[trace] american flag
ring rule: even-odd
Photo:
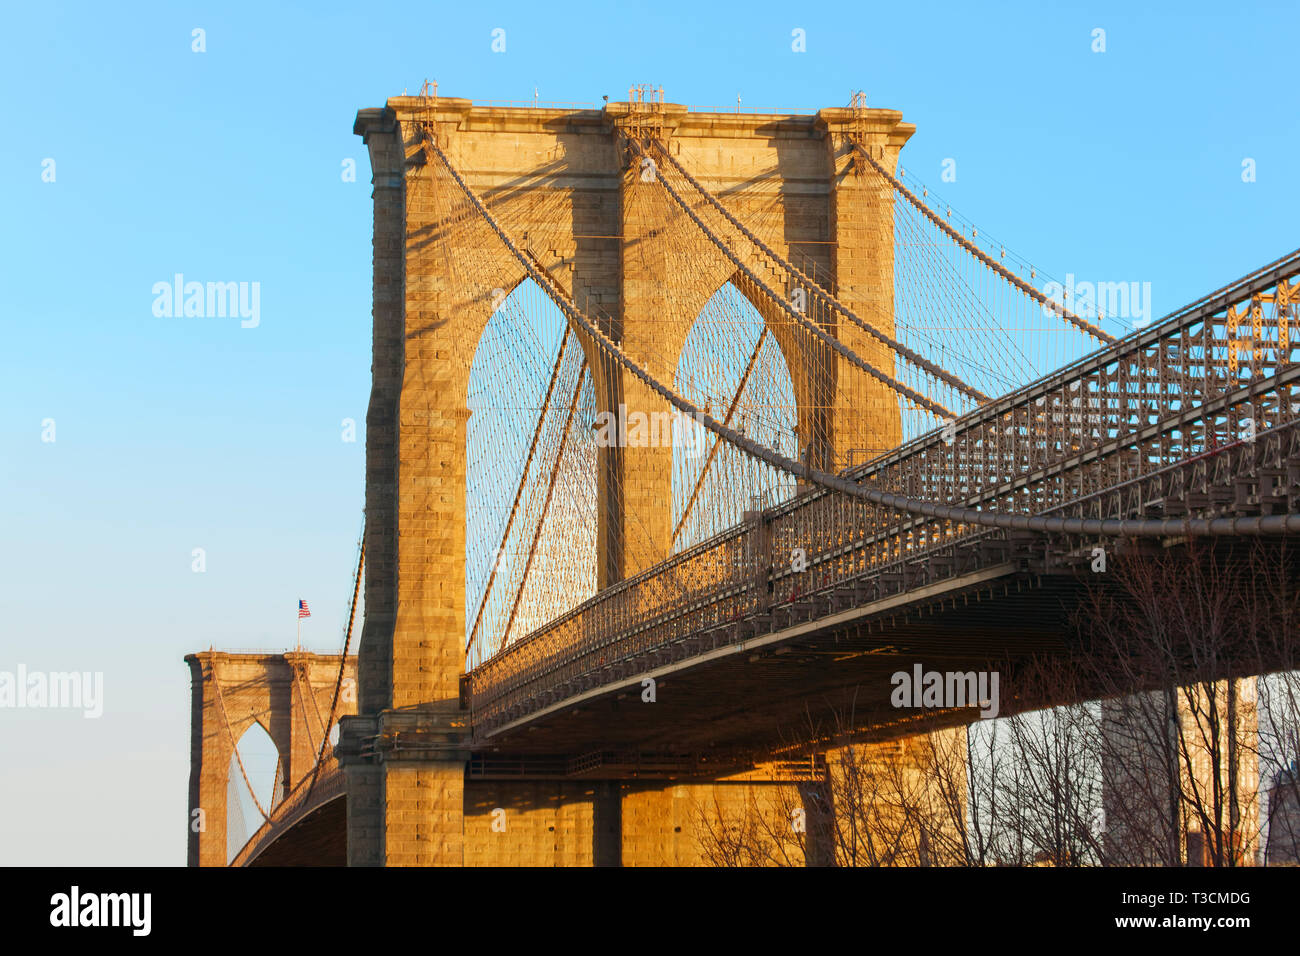
[[[298,603],[298,619],[307,618],[311,616],[307,602],[300,599]]]

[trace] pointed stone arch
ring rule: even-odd
[[[529,581],[548,574],[547,561],[553,547],[579,551],[575,565],[562,570],[569,574],[584,561],[595,570],[597,543],[586,538],[587,527],[569,529],[560,543],[528,522],[528,494],[514,506],[520,472],[527,465],[534,480],[543,476],[541,458],[528,459],[542,403],[546,400],[558,356],[561,366],[547,408],[543,434],[549,434],[565,417],[576,396],[578,409],[588,411],[597,403],[589,340],[576,332],[562,310],[535,280],[523,276],[508,292],[497,290],[498,306],[480,331],[467,379],[467,408],[465,490],[467,504],[475,500],[482,507],[466,509],[465,597],[464,634],[477,645],[499,635],[493,629],[519,621],[510,605],[514,579],[524,571],[519,535],[535,532],[543,553],[533,565]],[[599,462],[591,460],[589,476],[566,474],[560,500],[550,500],[540,519],[550,528],[572,492],[594,494]],[[581,412],[574,419],[563,448],[566,458],[572,461],[587,422]],[[576,602],[594,594],[595,584],[581,576],[567,593]],[[507,526],[511,529],[506,554],[495,553]],[[492,647],[472,646],[468,652],[480,656]],[[479,607],[488,598],[481,617]]]
[[[227,860],[233,859],[262,821],[258,808],[270,815],[285,796],[286,756],[273,738],[263,718],[255,717],[247,722],[236,738],[228,766],[226,821],[227,835]]]
[[[812,418],[806,405],[799,401],[787,351],[782,348],[779,325],[757,308],[751,296],[731,279],[721,284],[701,307],[681,345],[673,380],[675,390],[694,401],[714,418],[793,458],[799,457],[799,436]],[[746,495],[778,491],[780,481],[761,482],[750,487],[725,478],[730,452],[711,433],[673,442],[672,517],[674,552],[740,521],[749,504]],[[696,355],[701,347],[709,353],[707,368],[696,368]],[[730,486],[733,493],[725,503],[718,499],[719,481]],[[728,518],[719,523],[716,511],[723,504]],[[710,331],[710,324],[717,322],[722,328]]]
[[[733,287],[758,314],[778,347],[791,381],[798,414],[799,433],[805,442],[813,436],[824,432],[825,423],[818,415],[829,399],[829,378],[827,372],[834,367],[833,357],[830,349],[816,342],[764,293],[756,288],[739,270],[733,270],[701,300],[686,334],[695,326],[707,305],[727,286]],[[681,347],[677,353],[680,364]]]

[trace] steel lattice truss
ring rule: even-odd
[[[1004,560],[1007,527],[1033,529],[1033,518],[1077,550],[1101,535],[1300,532],[1295,506],[1300,493],[1300,373],[1288,332],[1300,271],[1300,252],[1190,306],[1154,327],[958,420],[948,442],[940,432],[922,437],[850,474],[856,484],[912,502],[951,502],[944,510],[970,512],[965,521],[876,505],[825,488],[801,495],[600,594],[470,674],[474,726],[480,733],[635,669],[755,635]],[[790,557],[796,548],[806,553],[807,570],[795,570]],[[1245,339],[1236,314],[1256,315]]]

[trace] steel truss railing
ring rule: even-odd
[[[1299,251],[1056,373],[965,415],[944,431],[932,432],[842,476],[877,493],[875,503],[819,487],[604,591],[476,668],[468,677],[473,724],[479,734],[578,692],[627,662],[745,620],[763,625],[772,608],[847,586],[877,594],[890,575],[907,584],[908,568],[919,563],[953,564],[954,548],[1019,528],[1077,535],[1274,533],[1300,530],[1294,507],[1300,489],[1297,384],[1300,374],[1290,333],[1300,269]],[[796,572],[791,557],[796,548],[803,552],[808,570]],[[917,500],[935,502],[933,516],[914,507]],[[910,501],[905,515],[885,502]],[[1242,317],[1250,317],[1249,337],[1243,338]]]

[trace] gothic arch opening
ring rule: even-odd
[[[270,814],[285,794],[284,767],[283,758],[270,735],[260,722],[253,721],[236,742],[237,755],[232,753],[228,773],[226,810],[227,859],[231,860],[264,822],[257,805]]]
[[[673,388],[715,418],[789,458],[800,458],[800,412],[790,371],[780,345],[757,308],[729,281],[708,300],[691,326],[678,359]],[[682,438],[674,440],[672,483],[673,551],[680,551],[740,522],[746,509],[771,506],[794,495],[797,486],[793,478],[738,451],[692,421],[682,421]]]
[[[596,411],[595,392],[581,343],[560,310],[530,278],[520,283],[499,302],[476,344],[468,379],[466,445],[465,629],[468,669],[591,596],[596,590],[597,448],[592,429]]]

